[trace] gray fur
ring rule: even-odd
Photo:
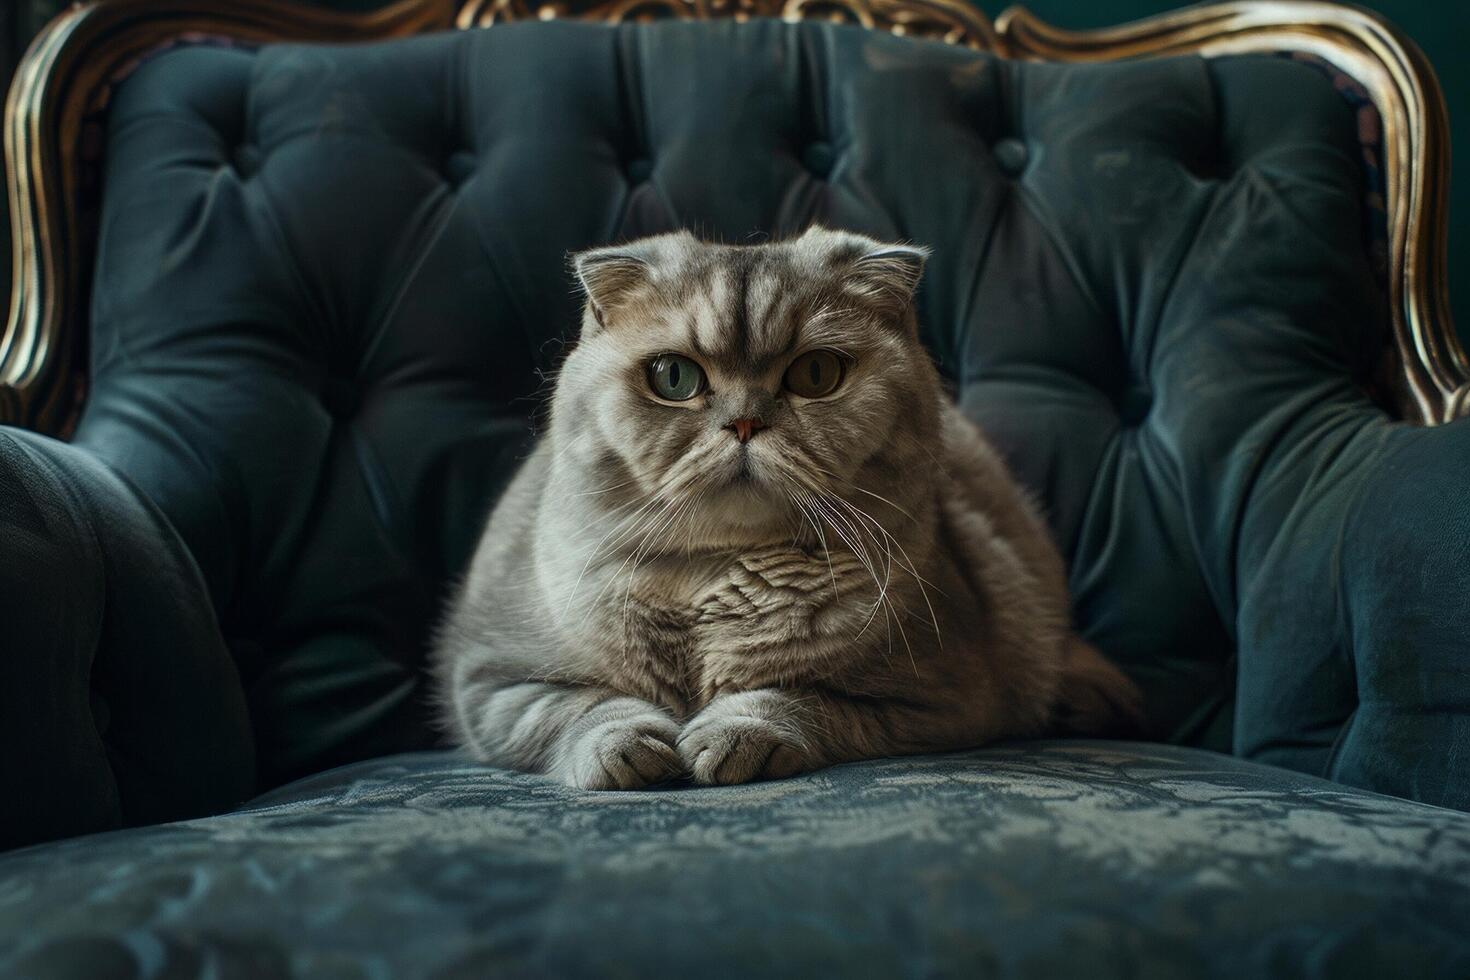
[[[452,736],[489,764],[542,772],[583,788],[636,788],[685,773],[706,784],[776,777],[857,758],[956,748],[1059,729],[1103,734],[1135,718],[1137,693],[1128,680],[1071,632],[1063,564],[1036,512],[979,432],[949,403],[917,334],[911,302],[926,252],[816,227],[789,242],[743,247],[705,244],[682,232],[581,254],[575,265],[588,295],[582,336],[558,377],[548,431],[493,513],[467,578],[441,633],[436,658]],[[792,359],[813,348],[837,349],[850,362],[844,382],[830,395],[808,401],[782,390],[781,379]],[[648,387],[646,365],[667,351],[684,354],[705,368],[709,390],[687,403],[663,403]],[[767,426],[742,445],[726,425],[752,415]]]

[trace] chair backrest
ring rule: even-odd
[[[578,306],[565,261],[570,250],[684,226],[729,241],[794,234],[813,221],[934,248],[918,302],[924,336],[966,412],[984,427],[1044,503],[1069,564],[1079,627],[1143,683],[1158,736],[1228,748],[1240,594],[1297,496],[1345,437],[1389,423],[1363,390],[1386,345],[1387,307],[1367,257],[1361,152],[1353,111],[1319,68],[1283,57],[1173,58],[1103,65],[1035,65],[844,26],[758,22],[622,26],[532,23],[363,46],[179,47],[150,59],[119,86],[111,106],[92,310],[92,390],[76,437],[146,491],[179,529],[202,569],[249,689],[267,780],[430,739],[420,668],[441,597],[471,552],[488,509],[525,452],[545,382],[574,333]]]

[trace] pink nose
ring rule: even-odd
[[[762,421],[757,418],[740,418],[733,421],[724,427],[734,431],[739,442],[743,444],[749,441],[755,432],[765,427]]]

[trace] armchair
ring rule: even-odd
[[[1,857],[0,971],[92,975],[106,964],[160,962],[247,972],[578,973],[637,963],[641,970],[1131,975],[1402,970],[1464,975],[1470,910],[1470,604],[1470,371],[1446,313],[1443,255],[1444,110],[1433,75],[1411,43],[1369,14],[1328,3],[1220,3],[1104,32],[1068,34],[1013,8],[994,21],[955,0],[651,0],[590,5],[408,0],[369,16],[305,12],[266,0],[100,0],[75,6],[37,39],[10,92],[5,133],[18,262],[11,316],[0,344],[0,723],[1,844],[86,834]],[[1153,743],[1059,741],[854,765],[764,786],[595,795],[473,766],[436,745],[422,674],[427,632],[493,501],[532,438],[540,388],[576,323],[566,252],[686,224],[725,238],[793,233],[814,219],[935,248],[919,301],[923,334],[956,396],[1042,500],[1069,565],[1079,627],[1143,687]]]

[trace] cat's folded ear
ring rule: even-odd
[[[647,258],[630,249],[614,246],[586,251],[572,255],[572,266],[587,296],[590,309],[599,326],[606,327],[609,316],[649,285],[651,277],[651,267]]]
[[[885,244],[865,251],[852,261],[844,276],[847,288],[875,305],[893,314],[902,313],[911,302],[922,275],[930,250],[919,246],[896,244]]]

